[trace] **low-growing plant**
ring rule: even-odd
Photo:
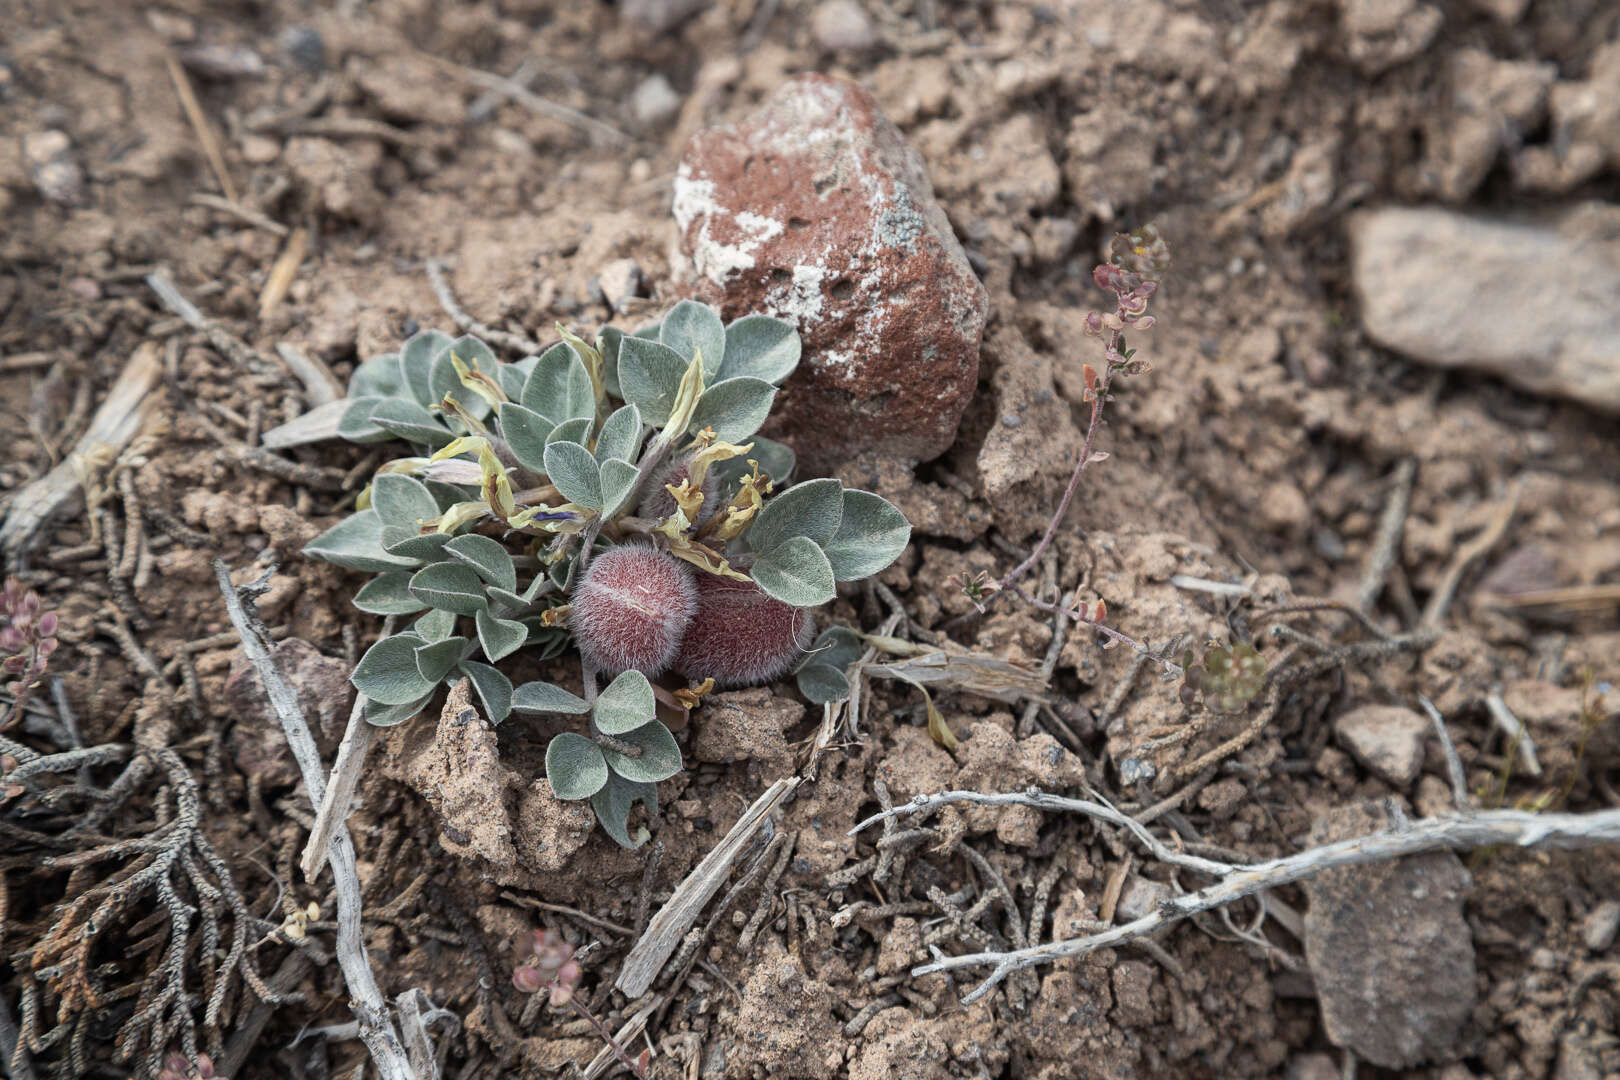
[[[656,810],[656,783],[682,769],[679,747],[655,714],[659,699],[686,706],[710,688],[770,682],[800,663],[813,628],[810,610],[834,598],[836,583],[864,579],[889,565],[909,542],[909,523],[886,499],[825,478],[786,486],[795,464],[790,448],[757,435],[801,353],[792,324],[755,314],[725,325],[712,307],[683,300],[657,324],[630,335],[608,327],[591,343],[559,327],[563,340],[540,354],[505,364],[477,337],[423,331],[392,353],[364,361],[352,377],[338,434],[362,444],[403,439],[417,451],[381,466],[351,515],[307,545],[305,554],[375,576],[353,598],[363,612],[413,620],[368,648],[352,676],[371,724],[393,725],[422,713],[440,687],[467,677],[493,724],[513,713],[582,715],[586,730],[556,735],[546,749],[547,776],[558,797],[590,800],[602,827],[621,845],[638,846],[647,831],[630,835],[626,820],[635,801]],[[581,657],[583,697],[543,681],[515,685],[499,665],[521,654],[547,660],[573,647]],[[799,683],[816,702],[848,689],[827,656],[810,652]],[[668,670],[692,682],[670,694],[651,682]],[[597,675],[616,676],[598,695]]]
[[[6,691],[13,699],[0,718],[0,732],[10,728],[20,717],[27,700],[42,679],[49,659],[58,647],[57,633],[59,618],[55,611],[46,611],[39,596],[16,578],[7,578],[0,594],[0,617],[6,621],[0,629],[0,671],[13,680],[5,684]]]

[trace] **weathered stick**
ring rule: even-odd
[[[333,872],[337,906],[336,955],[350,995],[350,1007],[357,1019],[359,1035],[366,1044],[383,1080],[417,1080],[366,955],[361,924],[361,901],[353,842],[345,826],[335,822],[327,860]],[[222,560],[214,559],[214,570],[232,623],[249,660],[259,674],[300,769],[312,803],[318,806],[325,796],[326,781],[323,763],[294,691],[281,676],[268,649],[262,621],[238,593]]]
[[[702,910],[727,877],[730,866],[747,842],[779,803],[799,785],[799,778],[785,778],[775,782],[747,809],[723,839],[689,874],[666,903],[650,921],[645,932],[626,957],[615,983],[616,988],[633,1000],[645,993]]]
[[[914,976],[992,965],[992,972],[962,1000],[967,1004],[984,996],[1009,975],[1023,969],[1134,941],[1190,916],[1221,907],[1254,894],[1302,880],[1329,869],[1383,861],[1440,850],[1464,851],[1495,846],[1578,848],[1620,843],[1620,809],[1583,814],[1535,813],[1499,810],[1421,820],[1399,827],[1314,848],[1293,855],[1249,865],[1235,865],[1200,859],[1201,868],[1220,879],[1200,890],[1167,899],[1155,911],[1136,920],[1093,935],[1013,951],[976,953],[946,958],[911,970]],[[922,797],[861,824],[860,828],[879,818],[959,801],[998,805],[1013,803],[1051,809],[1078,809],[1081,800],[1066,800],[1039,792],[994,794],[960,791]],[[1121,824],[1112,818],[1118,811],[1085,803],[1087,815]],[[1188,865],[1193,856],[1175,852],[1178,865]]]
[[[162,348],[156,342],[145,342],[136,348],[74,449],[44,476],[21,488],[11,499],[5,522],[0,528],[0,553],[9,563],[28,546],[35,533],[82,490],[76,466],[104,456],[116,457],[141,429],[156,402],[150,391],[156,386],[162,370]]]
[[[315,821],[301,859],[301,869],[306,879],[312,882],[317,879],[321,865],[326,862],[334,829],[346,820],[367,754],[378,730],[364,718],[365,695],[358,693],[324,795],[320,800]]]

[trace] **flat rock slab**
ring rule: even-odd
[[[1334,729],[1340,743],[1362,764],[1390,784],[1404,789],[1417,779],[1424,759],[1424,740],[1431,727],[1427,720],[1411,710],[1397,706],[1367,705],[1348,711],[1334,719]]]
[[[1451,1061],[1457,1054],[1460,1035],[1476,1003],[1476,969],[1472,937],[1463,913],[1463,899],[1471,879],[1454,853],[1443,852],[1325,871],[1304,883],[1309,905],[1304,927],[1306,960],[1316,983],[1324,1026],[1330,1039],[1369,1062],[1388,1069],[1407,1069],[1424,1063]],[[1336,809],[1315,822],[1310,839],[1315,846],[1390,828],[1394,824],[1378,802]]]
[[[686,151],[674,184],[674,214],[695,273],[695,295],[720,307],[728,320],[757,311],[792,320],[801,333],[805,354],[773,411],[780,421],[766,432],[788,441],[813,470],[867,454],[913,461],[935,458],[950,446],[976,384],[988,299],[934,195],[921,159],[865,91],[847,80],[812,74],[794,78],[744,122],[699,132]]]
[[[1499,221],[1440,209],[1389,208],[1360,212],[1349,219],[1353,281],[1361,302],[1363,323],[1371,338],[1422,363],[1487,372],[1534,392],[1568,398],[1608,412],[1620,412],[1620,248],[1602,225],[1614,212],[1567,216],[1562,227]]]

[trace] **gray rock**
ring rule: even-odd
[[[1407,1069],[1422,1063],[1451,1060],[1476,1002],[1474,943],[1463,913],[1463,898],[1471,879],[1454,853],[1440,852],[1325,871],[1304,882],[1309,906],[1304,925],[1305,957],[1316,983],[1324,1027],[1331,1041],[1386,1069]],[[1331,843],[1391,827],[1391,819],[1377,802],[1332,810],[1314,823],[1311,844]]]
[[[812,17],[812,32],[818,45],[824,52],[871,49],[876,40],[871,22],[865,10],[854,0],[824,0],[817,7]]]
[[[1171,898],[1171,890],[1168,885],[1134,875],[1123,888],[1116,909],[1118,917],[1125,921],[1133,921],[1151,913],[1162,903]]]
[[[1620,412],[1620,257],[1620,245],[1608,230],[1504,222],[1437,209],[1389,208],[1358,213],[1350,219],[1353,282],[1360,299],[1362,321],[1370,337],[1423,363],[1441,367],[1460,367],[1493,374],[1534,392],[1566,397],[1606,411]]]
[[[625,18],[643,25],[658,33],[663,33],[671,30],[707,6],[707,0],[623,0],[620,7]]]
[[[634,259],[626,258],[612,261],[603,267],[598,277],[598,284],[605,301],[616,312],[622,313],[633,299],[643,294],[643,273]]]
[[[641,81],[632,92],[631,101],[632,112],[639,123],[646,126],[652,126],[668,120],[680,110],[682,98],[663,73],[654,73]]]
[[[1364,766],[1392,785],[1404,789],[1418,777],[1423,761],[1423,741],[1429,729],[1429,722],[1416,713],[1403,707],[1371,705],[1354,709],[1335,718],[1334,727],[1339,743]]]
[[[1598,904],[1584,919],[1581,926],[1584,944],[1591,952],[1602,952],[1608,950],[1615,940],[1620,927],[1620,901],[1607,900]]]
[[[71,141],[68,135],[58,129],[26,133],[22,140],[22,150],[32,180],[39,194],[48,201],[62,205],[73,205],[83,201],[85,178],[82,169],[75,159]]]

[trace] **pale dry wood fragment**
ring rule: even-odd
[[[775,808],[799,785],[800,779],[795,777],[777,780],[747,809],[728,833],[689,874],[666,903],[650,921],[645,932],[626,957],[615,983],[616,988],[634,1000],[647,991],[700,913],[727,878],[732,863]]]
[[[116,457],[143,427],[157,402],[152,392],[162,372],[162,349],[156,342],[145,342],[136,348],[83,435],[65,459],[44,476],[23,487],[11,498],[4,524],[0,528],[0,552],[9,563],[28,546],[39,529],[58,512],[63,511],[82,490],[75,462],[82,464],[99,457]]]

